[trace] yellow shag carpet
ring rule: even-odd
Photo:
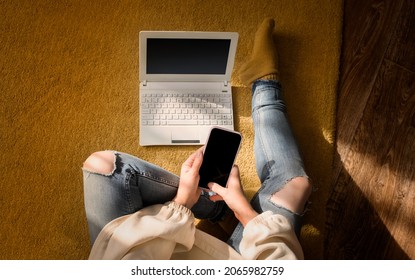
[[[196,147],[139,147],[138,140],[138,36],[140,30],[236,31],[240,34],[233,78],[233,92],[236,129],[243,134],[244,142],[237,162],[241,170],[243,184],[250,198],[259,186],[254,166],[250,89],[240,84],[236,72],[252,49],[255,30],[266,16],[277,19],[275,37],[280,58],[280,70],[291,122],[302,152],[307,170],[318,190],[312,196],[312,211],[307,214],[301,240],[307,259],[322,259],[325,216],[325,204],[329,194],[334,146],[336,97],[341,39],[343,2],[328,0],[226,0],[126,1],[78,0],[17,0],[0,1],[0,188],[0,259],[86,259],[89,253],[89,244],[84,210],[81,165],[88,155],[97,150],[110,149],[118,150],[136,155],[178,174],[182,163]]]

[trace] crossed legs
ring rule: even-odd
[[[278,81],[278,58],[272,36],[275,21],[271,19],[266,19],[260,26],[255,36],[254,48],[251,58],[241,69],[240,77],[245,84],[252,84],[252,117],[254,122],[255,136],[254,150],[256,161],[257,172],[262,184],[260,189],[252,199],[251,204],[258,213],[269,211],[285,216],[293,225],[298,235],[301,227],[301,218],[312,188],[304,169],[302,158],[290,127],[280,85]],[[83,166],[85,187],[85,204],[92,243],[106,223],[119,216],[132,213],[152,203],[163,203],[173,198],[177,190],[179,180],[177,176],[151,164],[129,155],[107,151],[103,151],[95,153],[88,157]],[[210,202],[207,197],[202,196],[193,210],[201,217],[220,218],[225,208],[223,204]],[[239,243],[242,238],[243,227],[239,223],[228,242],[233,247],[238,251]]]

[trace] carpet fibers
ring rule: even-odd
[[[289,116],[309,174],[318,190],[311,196],[312,210],[307,214],[301,238],[306,258],[322,259],[325,215],[325,205],[330,189],[330,180],[334,147],[336,97],[341,39],[342,15],[342,1],[322,0],[277,0],[273,1],[257,0],[201,1],[197,0],[165,1],[38,0],[0,1],[0,131],[0,214],[0,259],[86,259],[89,252],[87,228],[84,211],[81,166],[88,155],[97,150],[112,149],[134,154],[178,174],[181,164],[196,147],[139,147],[138,141],[138,33],[142,30],[236,31],[240,34],[235,65],[235,72],[251,51],[255,31],[265,17],[273,17],[276,21],[275,39],[279,53],[281,78],[286,98]],[[250,89],[241,85],[236,74],[232,77],[236,129],[243,134],[244,140],[237,163],[240,167],[247,195],[251,197],[259,185],[254,166]]]

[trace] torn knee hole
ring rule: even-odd
[[[94,173],[95,173],[107,176],[112,175],[115,170],[115,161],[116,157],[113,151],[100,151],[100,152],[96,152],[90,155],[86,160],[83,165],[83,169],[89,172]]]
[[[295,188],[299,191],[303,191],[307,193],[311,192],[312,186],[308,177],[298,176],[299,177],[294,177],[289,180],[288,179],[284,186],[285,187],[291,187]]]
[[[312,191],[312,187],[310,182],[308,178],[304,177],[294,177],[288,181],[274,193],[272,194],[270,199],[273,203],[281,206],[290,210],[295,213],[302,213],[310,195]]]

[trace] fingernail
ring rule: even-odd
[[[211,191],[208,192],[209,197],[216,195],[217,195],[215,192]]]

